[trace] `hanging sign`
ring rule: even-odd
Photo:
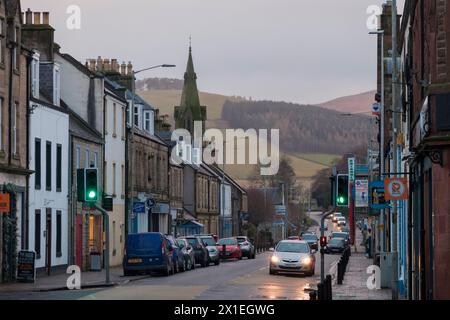
[[[384,186],[386,193],[386,200],[407,200],[408,198],[408,194],[407,179],[405,178],[389,178],[384,180]]]

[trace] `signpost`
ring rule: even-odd
[[[385,198],[387,200],[407,200],[408,198],[408,190],[407,183],[408,183],[406,178],[389,178],[384,180]]]
[[[18,254],[17,277],[18,282],[29,282],[34,283],[35,281],[35,252],[29,251],[19,251]]]
[[[349,157],[348,160],[348,176],[349,186],[348,184],[349,192],[349,211],[350,233],[350,244],[354,245],[355,235],[354,211],[355,202],[353,193],[355,180],[355,164],[356,160],[355,157]]]

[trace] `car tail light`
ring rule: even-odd
[[[161,243],[161,250],[163,256],[165,253],[165,248],[164,243]]]

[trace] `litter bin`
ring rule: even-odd
[[[101,271],[101,254],[98,252],[91,252],[90,255],[90,270],[93,271]]]

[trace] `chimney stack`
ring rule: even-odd
[[[103,61],[100,55],[99,57],[98,55],[96,67],[96,71],[100,71],[99,72],[103,71]]]
[[[91,71],[95,71],[96,65],[96,60],[94,59],[90,59],[89,62],[89,68]]]
[[[104,59],[103,62],[103,71],[106,72],[110,72],[111,70],[110,60],[108,59]]]
[[[118,66],[117,59],[112,59],[111,62],[111,71],[114,72],[118,72]]]
[[[34,15],[34,24],[36,25],[40,25],[41,23],[41,13],[39,12],[35,12],[33,13]]]
[[[131,76],[133,71],[133,67],[131,63],[131,61],[129,61],[127,67],[127,75],[130,75]]]
[[[43,20],[42,24],[47,25],[51,24],[49,22],[49,12],[43,12]]]
[[[126,69],[127,67],[124,61],[123,61],[121,65],[121,70],[120,72],[123,76],[126,75]]]
[[[27,25],[31,25],[33,23],[32,20],[32,12],[29,7],[28,9],[25,13],[25,20]]]

